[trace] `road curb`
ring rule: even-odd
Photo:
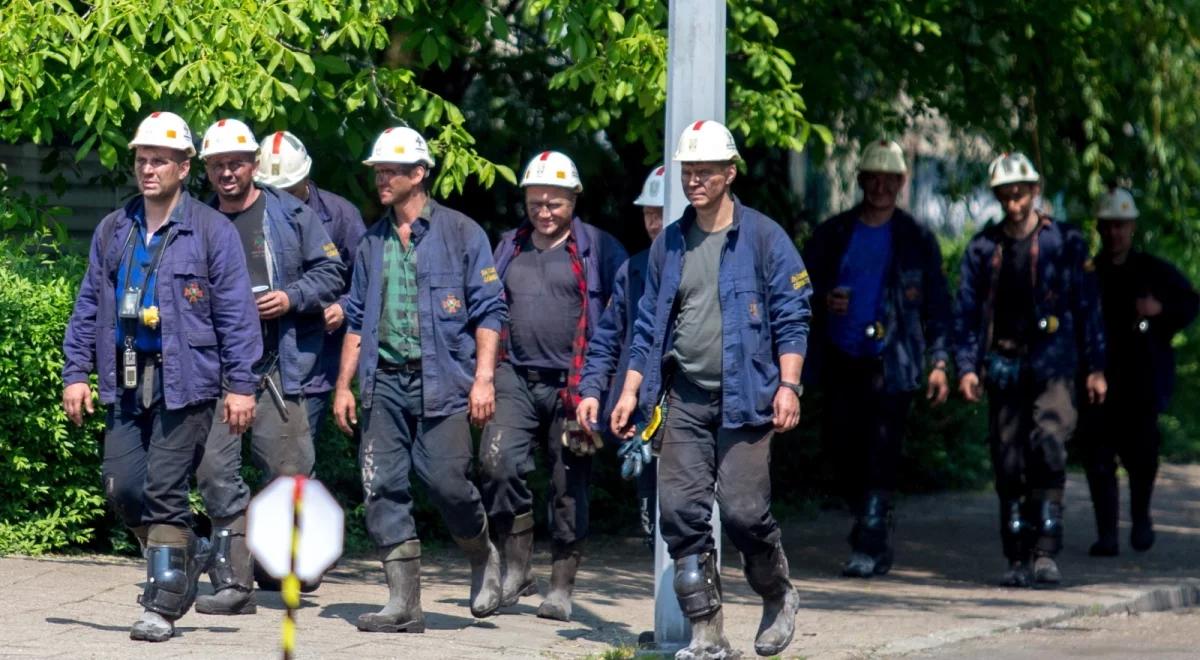
[[[1019,630],[1028,630],[1047,627],[1085,616],[1105,616],[1157,612],[1186,608],[1200,605],[1200,580],[1188,579],[1174,585],[1154,587],[1144,592],[1107,605],[1076,606],[1051,615],[1035,617],[1015,623],[955,630],[891,642],[868,653],[869,657],[888,656],[900,656],[932,650],[945,646],[969,640],[992,636]]]

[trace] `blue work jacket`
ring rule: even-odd
[[[324,377],[319,359],[324,346],[324,307],[337,301],[342,291],[345,269],[337,250],[316,213],[293,195],[269,185],[254,183],[265,197],[264,228],[268,266],[272,289],[285,291],[291,305],[287,313],[277,319],[279,326],[279,365],[283,389],[286,394],[295,395],[310,392],[313,382]],[[220,203],[215,196],[211,203],[214,208]]]
[[[481,227],[465,215],[429,199],[429,217],[416,220],[412,226],[412,240],[415,247],[424,413],[425,417],[442,417],[466,410],[475,370],[475,329],[484,328],[499,332],[508,315],[502,296],[502,285],[494,267],[488,239]],[[356,251],[351,288],[346,307],[348,332],[361,337],[358,371],[361,404],[365,409],[371,406],[378,360],[380,319],[384,300],[384,251],[389,232],[395,232],[392,209],[368,229]]]
[[[921,387],[927,359],[930,364],[944,360],[949,367],[949,337],[951,321],[951,303],[943,270],[941,252],[935,237],[906,212],[896,209],[891,220],[891,261],[885,268],[882,286],[880,321],[886,330],[881,355],[885,391],[894,392],[913,391]],[[824,303],[829,292],[837,285],[841,267],[861,212],[857,207],[819,224],[804,249],[804,259],[814,282],[813,342],[804,369],[805,381],[819,383],[824,354],[835,349],[829,330],[829,315]]]
[[[1075,227],[1044,217],[1044,225],[1037,232],[1038,253],[1033,305],[1035,320],[1056,316],[1058,323],[1055,332],[1033,332],[1024,350],[1034,377],[1040,381],[1061,377],[1073,378],[1080,368],[1087,374],[1105,369],[1105,339],[1095,268],[1089,256],[1087,244],[1081,232]],[[980,372],[988,350],[994,311],[994,261],[1003,238],[1002,222],[987,226],[972,238],[962,259],[955,333],[955,357],[959,374]]]
[[[773,403],[780,379],[778,356],[806,353],[811,312],[810,301],[812,289],[807,270],[791,239],[777,222],[734,199],[733,221],[722,248],[718,279],[722,321],[722,427],[731,428],[768,424],[773,419]],[[675,316],[675,308],[686,248],[685,235],[696,220],[696,210],[689,205],[679,220],[667,226],[650,247],[645,289],[640,303],[628,368],[644,375],[639,397],[640,413],[647,416],[662,394],[664,359],[671,353]]]
[[[613,291],[600,322],[589,342],[585,363],[581,374],[580,393],[582,398],[593,397],[602,400],[604,412],[602,419],[607,420],[623,386],[639,303],[644,292],[649,250],[643,250],[628,259],[618,270],[614,280]]]
[[[584,267],[584,273],[588,291],[588,320],[587,335],[590,341],[597,329],[612,291],[617,271],[627,258],[627,253],[619,241],[606,232],[575,217],[570,228]],[[497,270],[502,284],[516,251],[516,229],[505,231],[495,249],[494,256]]]
[[[344,276],[337,303],[345,310],[349,293],[355,250],[365,231],[364,221],[358,209],[345,198],[317,187],[313,182],[309,181],[307,204],[319,217],[330,239],[335,246],[344,265]],[[321,365],[314,376],[305,387],[306,394],[316,394],[330,391],[336,382],[340,361],[340,357],[346,326],[344,322],[342,326],[333,332],[325,335],[323,348],[320,358]]]
[[[162,379],[166,408],[174,410],[219,398],[223,390],[241,394],[253,394],[258,383],[251,366],[261,357],[262,341],[257,310],[251,292],[244,254],[236,230],[225,217],[183,192],[165,239],[156,285],[162,341]],[[116,281],[123,249],[135,228],[133,215],[144,203],[141,195],[103,219],[92,236],[88,266],[65,334],[63,378],[65,385],[88,381],[89,373],[98,373],[100,400],[113,405],[121,395],[117,387],[116,302]]]

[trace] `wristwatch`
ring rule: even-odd
[[[793,383],[789,382],[780,380],[780,387],[786,388],[792,391],[796,394],[797,398],[802,398],[804,390],[803,384]]]

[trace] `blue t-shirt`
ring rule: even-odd
[[[138,205],[133,214],[134,234],[118,268],[116,287],[117,307],[118,311],[127,285],[139,288],[141,293],[138,308],[139,316],[142,309],[158,305],[156,287],[157,271],[156,254],[165,246],[161,245],[174,219],[173,215],[151,238],[148,246],[145,239],[146,227],[144,206]],[[162,352],[161,327],[150,328],[142,323],[140,317],[136,322],[134,345],[139,352]],[[117,350],[124,350],[124,338],[127,321],[117,318]]]
[[[860,221],[856,225],[841,263],[836,287],[849,290],[849,309],[846,315],[830,315],[830,333],[833,344],[850,355],[861,357],[877,356],[882,352],[883,342],[866,336],[867,328],[880,319],[884,275],[891,261],[892,243],[891,221],[877,227],[868,226]]]

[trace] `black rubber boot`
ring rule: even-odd
[[[1157,469],[1157,462],[1151,468],[1138,470],[1129,470],[1130,498],[1130,509],[1132,525],[1130,537],[1130,545],[1135,551],[1142,552],[1149,550],[1155,542],[1155,535],[1152,519],[1150,515],[1150,506],[1154,481]]]
[[[1119,493],[1116,475],[1109,469],[1092,468],[1087,471],[1087,477],[1092,500],[1097,531],[1097,541],[1089,548],[1089,555],[1096,557],[1111,557],[1119,555],[1118,532],[1118,519]]]
[[[282,590],[282,580],[271,576],[257,561],[253,561],[253,568],[254,581],[260,591],[273,592],[278,592]],[[300,592],[305,594],[314,592],[318,589],[323,579],[323,575],[312,582],[301,581]]]
[[[870,491],[860,507],[858,517],[849,537],[852,553],[842,570],[843,576],[867,578],[877,575],[883,575],[890,571],[894,555],[891,543],[891,533],[894,523],[890,501],[890,493],[886,491]]]
[[[537,593],[537,586],[532,574],[531,562],[533,547],[533,519],[532,512],[516,516],[509,532],[498,536],[497,545],[501,555],[501,607],[508,607],[516,604],[520,598]]]
[[[537,617],[569,622],[572,609],[571,599],[577,571],[581,561],[581,542],[567,544],[554,544],[552,571],[549,592],[539,607]]]
[[[356,625],[359,630],[369,632],[400,632],[425,633],[425,624],[420,602],[420,543],[415,539],[389,548],[384,555],[383,566],[389,590],[389,601],[379,612],[362,614],[358,617]]]
[[[489,538],[486,520],[482,531],[473,538],[467,539],[455,537],[456,542],[464,552],[471,566],[470,609],[473,616],[477,618],[484,618],[495,614],[499,607],[501,594],[500,571],[500,556],[496,547]]]
[[[676,652],[675,660],[729,660],[742,657],[740,653],[734,651],[723,633],[723,611],[719,609],[711,614],[690,619],[691,631],[691,639],[688,646]]]
[[[763,611],[755,641],[755,651],[762,656],[771,656],[779,654],[790,644],[794,636],[795,622],[799,607],[799,594],[789,581],[789,566],[781,545],[778,541],[769,551],[751,556],[743,555],[745,577],[752,589],[763,598]]]
[[[1033,575],[1028,563],[1023,561],[1011,561],[1008,568],[1003,575],[1000,584],[1004,586],[1023,588],[1032,586],[1033,580]]]
[[[254,614],[257,610],[253,584],[253,562],[246,541],[246,523],[244,514],[229,520],[222,520],[212,531],[213,558],[209,573],[215,594],[198,596],[195,603],[196,611],[203,614],[224,615],[243,615]]]

